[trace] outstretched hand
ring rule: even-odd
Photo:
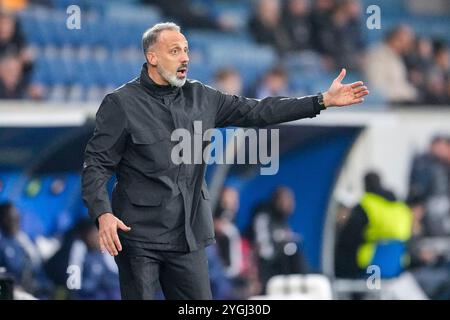
[[[339,75],[332,83],[330,87],[327,92],[323,93],[325,107],[339,106],[343,106],[357,104],[364,102],[364,96],[368,95],[369,91],[362,81],[358,81],[350,84],[342,84],[342,80],[343,80],[346,74],[346,69],[342,69],[341,73]]]

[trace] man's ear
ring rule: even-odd
[[[157,63],[157,58],[155,53],[151,51],[148,51],[146,55],[147,59],[148,62],[151,66],[156,67]]]

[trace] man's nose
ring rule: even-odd
[[[189,57],[187,52],[184,52],[181,57],[181,63],[183,63],[184,64],[189,62]]]

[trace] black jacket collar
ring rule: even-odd
[[[160,85],[156,83],[150,78],[148,74],[147,63],[144,63],[141,70],[140,79],[140,83],[146,88],[155,94],[162,95],[172,94],[177,92],[179,88],[175,86],[169,85]]]

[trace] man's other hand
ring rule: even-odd
[[[117,229],[127,232],[131,230],[131,228],[125,225],[121,220],[116,217],[111,213],[105,213],[100,215],[98,219],[99,225],[99,241],[100,247],[102,252],[108,251],[111,256],[116,256],[122,249],[122,247],[118,236]]]
[[[327,92],[323,93],[323,98],[325,107],[339,106],[343,106],[361,103],[364,101],[364,96],[368,95],[369,91],[362,81],[358,81],[350,84],[342,84],[342,80],[343,80],[346,74],[346,69],[342,69],[341,73],[339,75],[333,82]]]

